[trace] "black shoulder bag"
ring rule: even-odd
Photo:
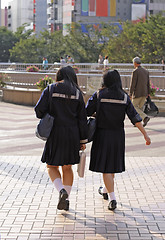
[[[93,141],[94,136],[96,129],[96,124],[97,126],[96,121],[96,117],[89,117],[87,122],[88,130],[88,143],[92,141]],[[98,115],[100,103],[99,105],[99,91],[97,94],[97,102],[98,106],[96,114]]]
[[[51,132],[53,125],[54,121],[54,117],[52,116],[51,116],[48,112],[39,122],[37,126],[36,131],[35,133],[37,137],[45,141],[47,140]],[[49,111],[51,111],[51,103],[53,88],[53,84],[52,84],[50,85],[49,86]]]

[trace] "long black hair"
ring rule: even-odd
[[[66,86],[66,94],[70,96],[72,91],[74,90],[72,89],[79,89],[77,90],[81,91],[78,85],[77,77],[75,72],[73,68],[70,66],[67,66],[60,68],[57,73],[56,76],[56,82],[62,81],[63,80],[65,82]]]
[[[122,88],[122,84],[120,75],[118,71],[116,70],[111,70],[106,72],[105,72],[103,76],[103,87],[104,87],[114,90],[116,92],[116,96],[120,98],[121,97],[122,97],[125,92]]]

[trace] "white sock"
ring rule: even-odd
[[[102,189],[101,187],[101,193],[107,193],[108,192],[106,188],[107,187],[103,187]]]
[[[56,178],[53,182],[54,185],[58,192],[61,192],[59,191],[65,187],[63,186],[61,178]]]
[[[116,200],[115,194],[116,193],[113,192],[109,193],[110,200],[113,201],[111,200]]]
[[[67,191],[68,195],[67,201],[69,199],[70,191],[71,193],[72,186],[68,185],[64,185],[64,189]]]
[[[107,187],[103,187],[103,193],[108,193],[107,189],[105,188]]]

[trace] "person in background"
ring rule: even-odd
[[[66,64],[66,60],[62,57],[60,57],[60,63],[62,67]]]
[[[143,120],[143,127],[145,127],[150,119],[143,111],[143,106],[146,100],[146,98],[150,93],[150,86],[149,73],[145,68],[141,67],[141,60],[139,57],[135,57],[133,60],[134,67],[135,69],[132,74],[131,80],[130,87],[129,95],[136,110],[142,118]]]
[[[105,58],[103,62],[104,66],[104,70],[105,69],[108,67],[109,62],[108,58],[110,57],[106,56],[105,57]]]
[[[104,74],[103,79],[103,87],[99,91],[94,93],[93,95],[88,101],[86,106],[87,116],[91,116],[96,112],[96,122],[97,124],[91,149],[90,162],[89,170],[95,172],[99,172],[103,174],[104,188],[102,185],[98,190],[99,194],[101,194],[105,200],[110,199],[108,206],[108,210],[113,210],[117,207],[117,203],[114,188],[114,181],[115,173],[120,173],[125,171],[125,138],[124,125],[125,115],[127,115],[133,125],[137,127],[143,135],[147,145],[151,144],[151,141],[144,128],[141,122],[142,120],[140,116],[136,111],[129,97],[122,88],[121,79],[119,74],[117,70],[108,71]]]
[[[56,77],[56,82],[53,86],[53,90],[51,104],[51,109],[49,106],[49,86],[44,90],[38,102],[35,107],[36,116],[41,119],[47,113],[54,117],[54,122],[52,130],[49,137],[46,142],[42,156],[41,161],[47,164],[48,173],[51,180],[55,187],[59,193],[59,199],[57,209],[62,210],[69,210],[69,197],[71,190],[73,182],[73,177],[72,165],[79,163],[80,159],[79,154],[79,150],[85,150],[85,144],[87,141],[87,119],[84,100],[83,99],[82,93],[78,86],[77,81],[77,77],[74,70],[71,66],[66,66],[58,70]],[[62,177],[59,169],[60,165],[62,169]]]
[[[67,63],[74,64],[74,59],[70,56],[68,56],[67,59]]]
[[[44,70],[47,70],[48,68],[48,62],[47,58],[43,57],[43,66]]]
[[[102,55],[99,55],[98,61],[98,65],[101,70],[104,60]]]

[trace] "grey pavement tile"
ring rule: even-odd
[[[116,195],[118,203],[118,207],[115,212],[109,211],[107,208],[108,202],[103,200],[98,193],[98,187],[103,184],[101,174],[92,173],[86,169],[86,174],[84,179],[78,178],[75,165],[73,168],[75,174],[73,187],[70,199],[70,211],[66,213],[65,211],[58,211],[56,207],[58,200],[58,193],[54,189],[48,177],[45,165],[40,163],[40,158],[43,145],[41,141],[32,138],[29,147],[33,144],[34,148],[38,144],[38,157],[35,150],[33,155],[21,142],[23,125],[27,124],[26,115],[21,117],[22,123],[15,125],[15,129],[10,130],[8,142],[12,145],[11,152],[5,156],[2,152],[4,145],[0,137],[0,170],[0,222],[2,239],[27,240],[53,239],[57,240],[70,239],[93,239],[97,240],[102,239],[119,239],[143,240],[148,239],[155,240],[165,239],[165,229],[164,225],[165,215],[165,149],[154,147],[154,141],[162,141],[165,147],[164,135],[160,132],[155,131],[154,127],[159,128],[158,122],[164,127],[164,118],[157,120],[153,119],[150,124],[152,130],[148,129],[153,139],[153,148],[140,145],[137,143],[143,140],[133,127],[131,127],[126,119],[126,172],[120,174],[116,174],[115,183]],[[37,121],[30,121],[29,125],[32,130]],[[22,148],[22,153],[16,150],[19,144]],[[89,146],[87,146],[87,155],[89,152]],[[33,110],[29,107],[29,114]],[[89,163],[89,158],[87,158],[87,166]],[[13,139],[18,133],[18,138]],[[136,142],[138,146],[136,150]],[[25,141],[26,145],[29,142]]]
[[[39,240],[40,238],[40,234],[29,234],[29,236],[28,240]]]
[[[13,238],[10,236],[8,236],[3,239],[5,240],[16,240],[16,238],[14,236]]]
[[[28,240],[28,236],[30,235],[20,235],[22,236],[18,236],[16,240]]]

